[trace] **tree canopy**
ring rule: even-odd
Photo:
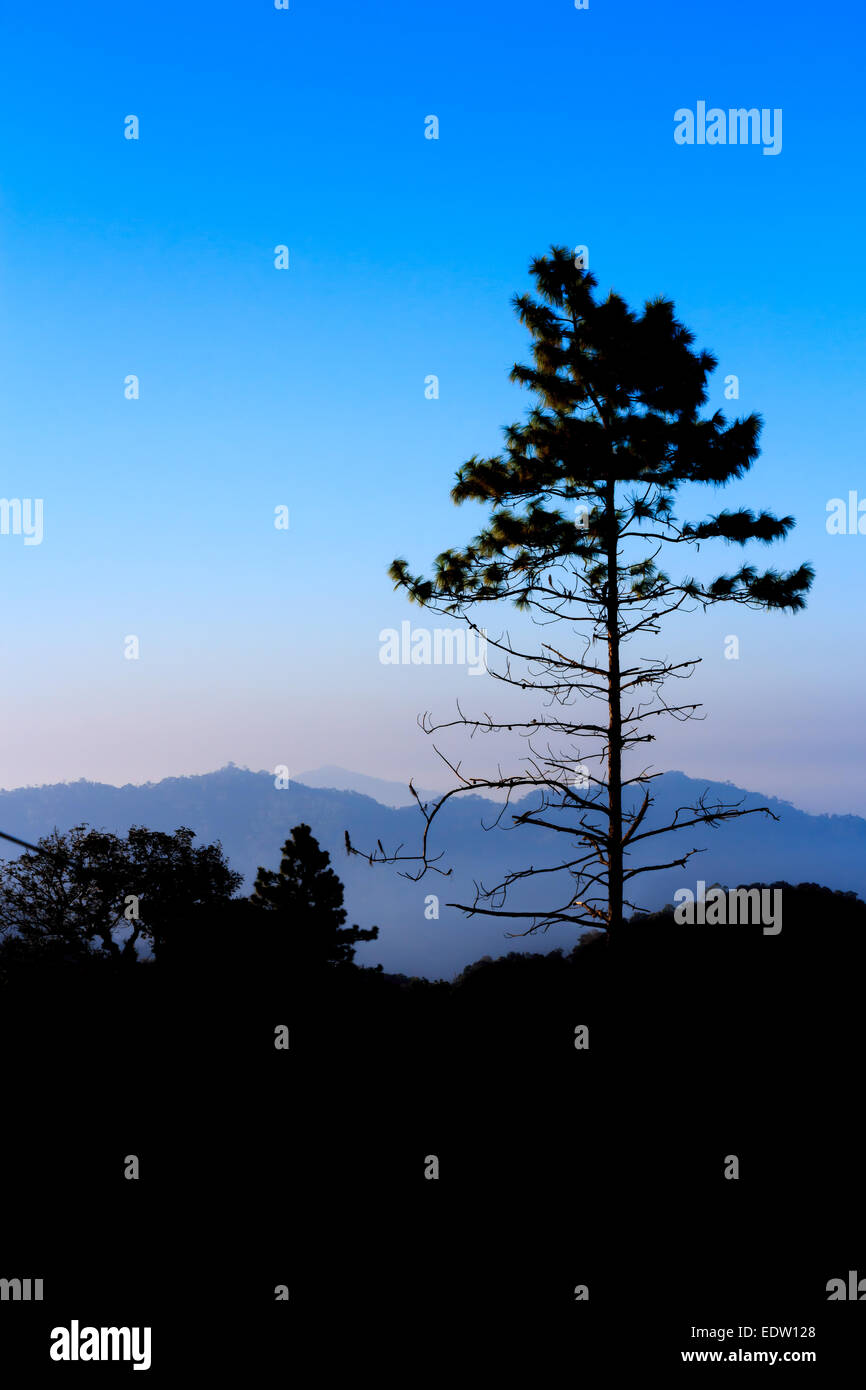
[[[16,858],[0,861],[0,939],[7,960],[65,959],[72,961],[109,961],[120,966],[136,963],[139,941],[158,955],[168,940],[191,929],[192,915],[226,902],[241,884],[242,876],[230,868],[218,843],[194,847],[194,831],[183,826],[171,834],[133,826],[126,837],[80,825],[62,833],[57,830],[39,840],[39,852],[27,851]]]

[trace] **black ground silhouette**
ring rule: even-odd
[[[120,1278],[172,1347],[171,1366],[190,1365],[189,1318],[220,1327],[221,1348],[274,1349],[287,1334],[332,1356],[313,1332],[340,1324],[364,1366],[400,1329],[458,1339],[467,1323],[500,1351],[530,1337],[565,1338],[578,1371],[596,1351],[606,1364],[671,1365],[691,1346],[690,1327],[748,1323],[814,1326],[824,1369],[853,1336],[858,1309],[827,1300],[827,1281],[866,1267],[860,1187],[865,1160],[859,1096],[850,1087],[860,1054],[866,903],[808,884],[784,887],[784,929],[772,937],[757,926],[679,926],[669,911],[628,923],[613,940],[600,935],[566,953],[518,954],[478,962],[451,983],[414,980],[348,965],[318,967],[290,978],[279,942],[259,927],[262,911],[241,900],[208,911],[207,946],[123,971],[106,962],[23,965],[8,973],[2,991],[5,1112],[32,1116],[26,1127],[7,1128],[2,1154],[5,1265],[44,1276],[79,1307],[84,1268],[104,1317],[117,1305]],[[191,1299],[183,1268],[191,1252],[208,1275]],[[32,1319],[51,1315],[36,1304],[13,1327],[25,1339]],[[124,1181],[123,1159],[138,1154],[143,1178]],[[739,1179],[723,1177],[728,1155],[739,1158]],[[288,1050],[273,1046],[279,1025],[289,1027]],[[280,1283],[290,1286],[289,1308],[273,1299]],[[575,1048],[575,1029],[588,1027],[589,1048]],[[440,1160],[438,1180],[423,1175],[433,1154]]]

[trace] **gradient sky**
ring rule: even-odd
[[[759,558],[788,567],[808,558],[819,572],[807,614],[772,617],[721,606],[664,634],[665,653],[703,658],[692,687],[709,717],[660,735],[652,762],[785,797],[808,810],[866,812],[862,777],[866,536],[826,534],[827,500],[866,488],[862,433],[864,366],[862,12],[858,5],[731,1],[724,6],[596,0],[581,12],[568,0],[407,3],[220,3],[47,3],[3,9],[0,49],[0,497],[45,499],[42,545],[0,534],[0,786],[89,778],[121,784],[209,770],[226,763],[301,771],[325,762],[430,787],[445,783],[415,715],[427,707],[448,718],[456,694],[491,708],[491,681],[448,668],[382,666],[378,632],[424,616],[393,591],[385,571],[397,553],[425,571],[439,551],[475,534],[484,510],[449,502],[454,470],[473,453],[491,453],[532,399],[506,378],[527,347],[509,296],[530,287],[527,262],[554,242],[589,245],[591,270],[634,305],[662,292],[719,361],[710,407],[764,414],[763,454],[745,483],[700,497],[688,514],[739,503],[797,516],[793,537]],[[674,144],[674,110],[707,105],[783,109],[783,151]],[[717,546],[715,570],[735,568],[741,555]],[[724,402],[725,374],[740,377],[740,401]],[[290,270],[274,270],[274,246],[290,247]],[[276,505],[290,507],[290,531],[273,529]],[[724,638],[739,635],[740,661],[724,660]],[[140,660],[124,660],[125,635],[140,637]],[[126,115],[140,117],[140,140],[123,139]],[[140,400],[123,398],[129,373],[140,376]],[[440,140],[424,139],[426,115],[439,116]],[[425,376],[439,375],[440,399],[425,400]]]

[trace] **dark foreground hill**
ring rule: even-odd
[[[119,1272],[179,1349],[190,1325],[218,1326],[226,1354],[233,1342],[298,1353],[304,1338],[327,1357],[336,1319],[346,1349],[371,1366],[397,1329],[417,1328],[416,1353],[452,1342],[468,1319],[494,1355],[564,1341],[578,1370],[594,1348],[605,1365],[670,1367],[691,1341],[691,1326],[784,1325],[818,1328],[816,1346],[828,1375],[860,1308],[827,1300],[827,1281],[866,1269],[862,1177],[866,1155],[861,1113],[862,983],[866,961],[866,903],[813,885],[784,886],[784,930],[769,936],[758,926],[677,926],[669,912],[629,924],[613,940],[594,936],[567,953],[513,954],[469,968],[451,985],[351,969],[300,979],[286,969],[277,940],[233,934],[231,911],[216,929],[218,952],[137,966],[124,975],[76,966],[9,982],[2,1002],[7,1114],[30,1102],[35,1118],[3,1147],[6,1264],[82,1285],[82,1259],[94,1265],[92,1306],[109,1306]],[[145,1182],[124,1184],[120,1173],[126,1154],[140,1155]],[[273,1287],[290,1285],[291,1309],[274,1316]],[[289,1028],[289,1047],[275,1049],[275,1028]],[[185,1274],[192,1251],[198,1275],[192,1289]]]

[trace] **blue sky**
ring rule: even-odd
[[[417,570],[476,531],[484,513],[449,502],[454,470],[473,453],[491,453],[531,400],[506,378],[527,347],[508,300],[529,286],[528,261],[554,243],[589,246],[591,269],[635,305],[662,292],[720,362],[710,405],[764,415],[763,455],[744,484],[698,501],[692,513],[739,502],[797,516],[793,538],[763,557],[788,566],[809,558],[819,571],[808,613],[790,619],[720,609],[671,629],[666,651],[703,658],[694,686],[708,720],[667,730],[652,755],[656,765],[734,781],[816,810],[866,812],[861,779],[865,536],[826,534],[826,502],[866,488],[862,433],[864,315],[861,60],[863,24],[858,6],[783,4],[568,3],[313,4],[248,1],[197,6],[46,3],[2,15],[0,65],[0,498],[44,498],[43,543],[0,534],[0,786],[90,778],[120,783],[209,770],[226,762],[299,771],[327,762],[428,786],[443,782],[414,716],[430,706],[444,717],[476,683],[461,670],[382,666],[378,632],[422,616],[392,592],[386,566],[399,553]],[[783,151],[674,144],[674,111],[697,104],[783,110]],[[723,401],[725,374],[740,377],[740,401]],[[740,661],[724,660],[724,637],[740,636]],[[140,637],[140,660],[123,659],[125,635]],[[276,505],[290,508],[290,530],[273,529]],[[139,116],[140,139],[123,139],[126,115]],[[124,378],[139,376],[140,400],[124,399]],[[440,377],[439,400],[424,399],[427,374]],[[423,138],[428,114],[440,118],[439,140]],[[289,270],[273,268],[278,244],[289,246]],[[717,549],[718,571],[738,557]]]

